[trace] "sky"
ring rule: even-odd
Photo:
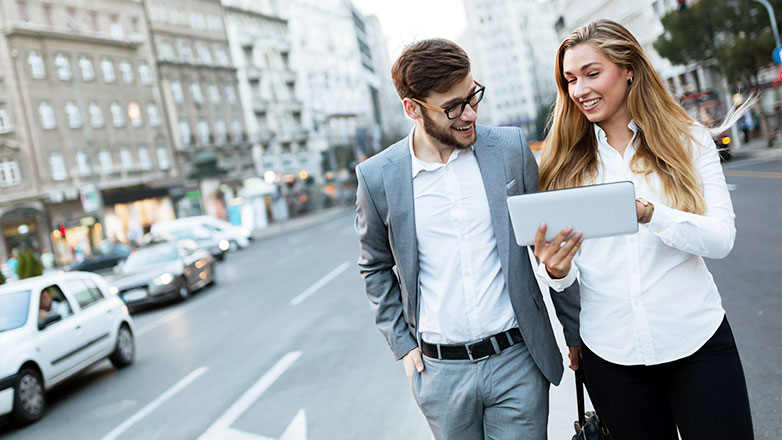
[[[388,51],[392,62],[396,59],[405,45],[417,40],[425,38],[440,37],[456,41],[464,31],[467,25],[467,21],[463,5],[461,0],[353,0],[354,5],[364,14],[375,14],[379,20],[384,33],[388,40]]]

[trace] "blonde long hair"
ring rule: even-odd
[[[621,68],[631,69],[634,81],[629,85],[626,101],[630,116],[638,127],[636,150],[630,165],[633,172],[648,176],[653,173],[659,176],[669,207],[703,215],[706,209],[700,182],[700,177],[692,162],[690,151],[695,142],[689,130],[694,121],[669,93],[637,41],[629,31],[618,23],[608,20],[598,20],[573,31],[559,46],[555,66],[555,74],[558,93],[554,110],[548,119],[549,131],[541,158],[539,184],[541,191],[587,185],[595,182],[598,170],[597,141],[592,124],[569,97],[568,84],[563,74],[563,58],[567,50],[581,44],[589,44]]]

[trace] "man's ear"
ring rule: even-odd
[[[410,119],[416,120],[422,118],[421,111],[421,106],[409,98],[404,98],[402,102],[405,112]]]

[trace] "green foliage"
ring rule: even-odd
[[[19,279],[29,278],[42,275],[43,271],[43,267],[39,259],[29,250],[22,250],[18,256],[18,267],[17,271]]]
[[[6,279],[4,275],[0,271],[0,285],[1,285],[6,283]]]
[[[723,73],[730,83],[742,82],[746,86],[754,88],[758,86],[758,72],[772,63],[771,55],[775,45],[773,34],[768,13],[763,4],[750,0],[699,0],[684,11],[674,10],[667,13],[661,20],[665,31],[654,44],[655,50],[674,64],[705,63],[713,65]],[[776,14],[778,27],[782,27],[779,14],[782,9],[782,0],[770,0]]]

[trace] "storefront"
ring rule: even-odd
[[[13,249],[29,249],[39,255],[51,252],[51,244],[48,238],[47,216],[44,205],[38,201],[19,205],[0,208],[0,230],[2,234],[3,245],[0,251],[3,261],[11,256]]]

